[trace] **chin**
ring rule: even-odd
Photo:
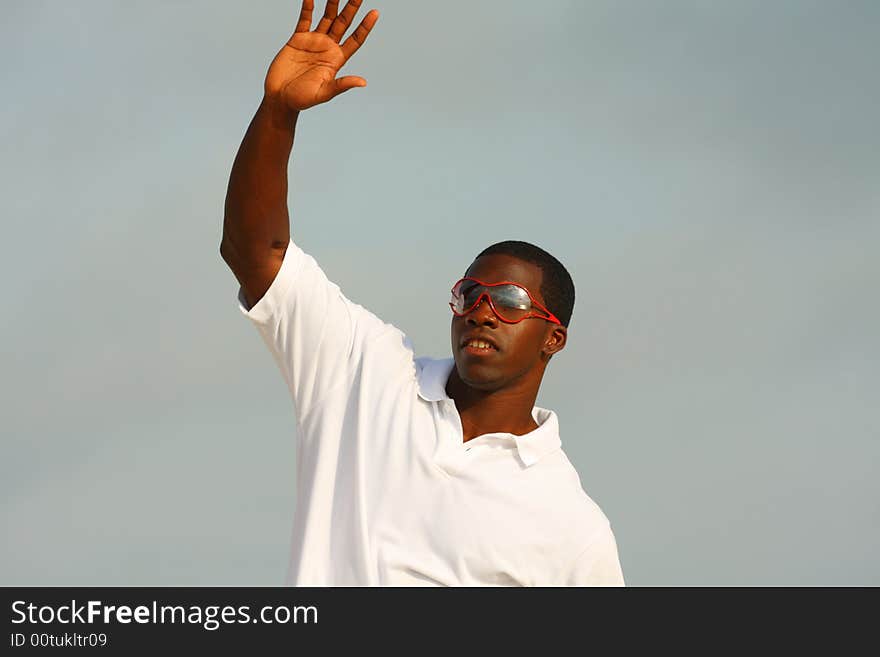
[[[487,391],[491,391],[503,386],[503,378],[496,368],[476,363],[462,363],[457,360],[455,364],[460,380],[472,388]]]

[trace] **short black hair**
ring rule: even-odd
[[[474,260],[483,256],[499,254],[511,256],[538,266],[542,271],[541,293],[548,309],[561,321],[562,325],[568,327],[572,315],[575,298],[575,290],[573,281],[567,269],[553,256],[539,247],[527,242],[512,240],[508,240],[491,245],[482,251]]]

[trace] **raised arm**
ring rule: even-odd
[[[263,99],[247,130],[233,164],[226,197],[223,232],[219,253],[238,279],[248,304],[252,306],[265,294],[280,268],[290,237],[287,191],[288,163],[293,144],[296,121],[301,111],[328,101],[351,88],[366,86],[366,80],[358,76],[335,77],[338,72],[364,42],[378,19],[378,12],[374,9],[366,15],[356,30],[340,45],[341,40],[363,0],[349,0],[342,11],[338,12],[339,0],[327,0],[324,14],[314,31],[310,31],[314,0],[304,0],[294,34],[272,61],[265,79]]]

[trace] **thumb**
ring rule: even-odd
[[[333,93],[334,97],[350,89],[357,87],[363,87],[367,86],[367,82],[364,78],[357,76],[344,76],[334,81],[334,88]]]

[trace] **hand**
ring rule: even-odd
[[[327,0],[325,12],[314,31],[310,31],[314,0],[304,0],[295,32],[270,64],[264,87],[266,98],[280,103],[291,110],[299,111],[327,101],[352,88],[366,86],[366,80],[358,76],[346,76],[336,79],[337,72],[363,44],[379,17],[378,11],[370,10],[358,27],[344,43],[339,43],[361,4],[363,0],[348,0],[342,12],[337,15],[339,0]]]

